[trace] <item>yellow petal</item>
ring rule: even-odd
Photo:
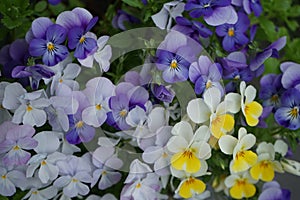
[[[242,199],[243,197],[243,192],[241,186],[237,184],[235,184],[230,190],[229,192],[231,196],[232,197],[236,199]]]
[[[254,101],[245,105],[245,109],[244,110],[247,124],[251,126],[255,126],[257,125],[259,121],[258,119],[261,115],[263,110],[263,108],[258,102]]]
[[[228,132],[229,132],[233,129],[234,125],[234,120],[233,116],[232,116],[228,114],[223,114],[225,115],[219,115],[212,121],[211,128],[212,134],[218,139],[222,136]]]
[[[237,153],[235,158],[233,162],[232,168],[234,172],[239,172],[244,171],[248,169],[252,166],[256,164],[257,160],[257,155],[253,152],[249,150],[247,151],[242,151]]]
[[[273,165],[270,161],[262,161],[258,163],[251,168],[250,173],[253,179],[257,180],[260,179],[264,181],[268,182],[273,180],[275,175]]]
[[[185,180],[183,184],[181,186],[179,190],[179,195],[184,198],[191,198],[195,192],[195,194],[200,194],[205,191],[206,187],[205,182],[204,184],[201,180],[193,178],[188,178],[190,179]]]
[[[248,182],[246,179],[240,179],[242,180],[237,180],[234,186],[229,191],[231,196],[236,199],[242,199],[244,197],[248,198],[254,196],[256,191],[256,189],[254,185],[249,183]]]
[[[243,189],[244,194],[246,198],[248,198],[254,196],[256,192],[256,188],[253,184],[247,183],[246,183]]]
[[[185,150],[187,151],[176,153],[178,154],[173,155],[171,159],[171,166],[178,170],[184,170],[189,173],[195,173],[200,170],[201,165],[200,161],[195,155],[195,153],[189,150]]]

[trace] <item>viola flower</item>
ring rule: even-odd
[[[0,182],[0,195],[7,196],[11,196],[16,193],[16,187],[21,187],[25,185],[26,183],[26,178],[24,173],[19,170],[16,169],[12,169],[8,170],[8,169],[1,166],[0,167],[0,177],[1,175]]]
[[[70,198],[75,197],[79,195],[86,195],[88,194],[90,190],[88,186],[83,183],[91,183],[92,178],[90,174],[91,170],[90,166],[83,157],[81,157],[69,156],[67,159],[60,161],[57,162],[57,166],[59,167],[59,171],[60,177],[55,180],[53,184],[55,187],[59,188],[63,188],[63,194]]]
[[[204,125],[198,128],[194,135],[191,125],[188,122],[182,121],[174,125],[172,132],[173,136],[170,139],[167,144],[167,148],[170,152],[175,154],[171,158],[171,166],[177,170],[183,170],[189,173],[195,173],[199,171],[201,167],[205,166],[205,160],[211,156],[211,149],[207,141],[209,137],[209,132],[208,127]]]
[[[299,85],[300,77],[300,64],[299,64],[292,62],[285,62],[280,65],[280,68],[283,73],[281,81],[282,84],[285,89],[294,88],[298,89],[300,92],[300,83]]]
[[[225,179],[225,183],[226,187],[230,188],[229,192],[231,197],[235,198],[236,199],[249,198],[254,196],[256,192],[256,188],[254,184],[258,183],[256,182],[258,181],[253,180],[250,175],[248,171],[247,171],[242,174],[233,174],[229,176]]]
[[[261,6],[260,0],[243,0],[243,7],[245,11],[248,15],[252,12],[254,12],[254,15],[257,17],[259,17],[261,14],[263,10],[262,5]]]
[[[151,16],[152,19],[156,26],[160,28],[161,29],[165,29],[169,30],[171,28],[172,24],[172,20],[179,16],[182,16],[182,13],[184,10],[185,3],[178,1],[171,1],[173,2],[165,3],[163,6],[163,7],[160,12],[157,13]]]
[[[217,1],[219,0],[188,0],[185,6],[185,10],[190,11],[192,11],[189,13],[192,18],[200,18],[202,15],[206,23],[212,26],[217,26],[225,23],[232,24],[236,23],[238,19],[238,18],[237,14],[235,10],[231,5],[231,1],[229,0]]]
[[[149,173],[150,175],[152,171],[150,167],[146,164],[137,159],[136,159],[132,161],[129,168],[129,173],[124,183],[128,184],[129,183],[133,183],[137,181],[139,181],[145,178]]]
[[[56,187],[52,186],[45,188],[43,188],[44,185],[40,183],[37,182],[37,185],[36,183],[34,188],[33,186],[29,191],[23,198],[23,199],[27,199],[32,200],[32,199],[37,200],[48,200],[52,199],[56,196],[58,191]]]
[[[192,46],[187,46],[188,40],[186,36],[176,31],[171,31],[166,37],[164,41],[160,45],[157,50],[156,55],[157,59],[156,61],[156,65],[159,70],[163,72],[162,76],[165,81],[169,83],[181,82],[188,79],[188,71],[190,64],[194,61],[196,53]],[[198,42],[196,46],[199,46]]]
[[[50,26],[54,24],[50,18],[44,17],[40,17],[32,21],[31,27],[27,33],[25,38],[27,42],[28,43],[29,43],[34,39],[46,39],[46,34],[47,30]]]
[[[86,9],[77,7],[70,11],[65,11],[59,14],[56,20],[56,23],[62,26],[68,30],[68,47],[71,49],[75,49],[74,56],[79,59],[84,59],[91,53],[95,51],[97,47],[97,43],[95,39],[90,37],[88,33],[98,21],[98,17],[93,17]]]
[[[300,92],[296,89],[292,88],[283,93],[281,99],[281,107],[277,109],[274,116],[277,123],[283,126],[292,130],[297,130],[300,126]]]
[[[30,150],[35,148],[38,144],[38,142],[34,139],[31,137],[35,134],[35,130],[32,126],[26,125],[17,125],[9,129],[6,135],[5,140],[0,143],[0,154],[4,154],[3,158],[2,156],[2,161],[5,166],[24,165],[25,165],[30,158],[31,154],[25,150]]]
[[[234,127],[235,122],[233,116],[229,113],[236,113],[237,111],[231,109],[230,102],[221,101],[221,93],[218,88],[215,87],[210,89],[203,94],[203,98],[199,98],[191,100],[188,104],[187,109],[187,113],[190,119],[197,124],[209,122],[209,128],[211,133],[214,137],[218,139],[222,136],[232,131]]]
[[[243,127],[239,129],[238,134],[238,139],[230,135],[226,135],[221,137],[218,142],[220,148],[223,153],[229,155],[233,155],[233,160],[231,161],[230,168],[234,173],[241,172],[247,170],[251,167],[255,165],[257,161],[257,155],[249,149],[253,147],[254,146],[256,141],[256,137],[252,134],[247,134],[247,130]]]
[[[274,146],[270,143],[263,142],[258,145],[257,150],[258,158],[257,162],[250,170],[251,177],[255,180],[259,180],[260,179],[264,181],[268,182],[273,180],[275,175],[274,171],[283,172],[284,172],[281,165],[278,161],[275,161],[275,150]]]
[[[89,100],[90,105],[82,111],[82,118],[85,123],[92,126],[97,127],[101,126],[106,120],[107,116],[107,114],[110,110],[109,105],[109,101],[110,97],[114,95],[114,91],[115,87],[109,79],[102,77],[98,78],[95,78],[88,81],[86,85],[86,89],[83,91]]]
[[[199,36],[204,37],[202,38],[207,38],[212,35],[212,31],[206,27],[202,23],[193,20],[191,21],[183,17],[178,16],[177,18],[176,16],[176,23],[178,23],[174,26],[173,26],[172,30],[175,30],[180,32],[191,37],[192,38],[197,41],[199,41]]]
[[[115,153],[115,151],[114,147],[98,147],[93,153],[92,161],[94,165],[97,169],[93,172],[93,177],[91,185],[92,188],[98,181],[99,179],[98,187],[100,190],[104,190],[119,182],[122,176],[120,172],[115,171],[115,170],[119,170],[122,166],[123,165],[123,161],[119,159]]]
[[[6,121],[11,121],[12,117],[9,111],[3,107],[3,101],[5,89],[6,86],[10,84],[7,82],[2,81],[1,83],[0,81],[0,124],[1,124]],[[1,139],[0,140],[1,143]],[[1,135],[0,137],[1,138]]]
[[[197,94],[201,94],[210,89],[215,87],[218,88],[221,92],[222,97],[224,93],[224,90],[220,82],[222,77],[222,75],[220,71],[221,66],[217,63],[212,63],[210,59],[206,56],[201,55],[198,60],[197,62],[193,62],[190,67],[189,70],[189,77],[192,82],[195,83],[195,93]]]
[[[12,73],[12,77],[15,78],[21,78],[30,77],[30,83],[31,87],[33,90],[37,90],[38,89],[40,80],[44,78],[48,79],[54,76],[55,74],[52,70],[45,66],[37,64],[38,65],[30,66],[17,66],[13,69]]]
[[[60,0],[48,0],[48,3],[52,5],[56,5],[60,3],[62,1]]]
[[[261,87],[259,95],[260,99],[264,100],[263,101],[263,106],[269,106],[273,108],[274,108],[274,112],[277,108],[279,108],[281,104],[280,99],[284,89],[281,83],[282,77],[282,75],[271,74],[267,74],[261,78],[260,83]]]
[[[262,191],[258,198],[258,200],[278,200],[276,199],[285,200],[290,200],[291,198],[291,193],[290,191],[286,189],[282,189],[279,184],[278,182],[274,181],[266,183],[265,182],[262,188]]]
[[[37,38],[30,41],[29,47],[29,51],[30,55],[35,56],[43,56],[42,60],[45,65],[49,66],[53,66],[63,60],[67,57],[69,53],[67,47],[61,44],[65,41],[67,34],[67,30],[63,27],[57,24],[52,24],[54,25],[49,26],[46,31],[46,37],[44,38]]]
[[[163,102],[171,103],[173,100],[175,96],[175,92],[172,89],[172,88],[164,86],[165,85],[152,84],[151,86],[151,90],[154,96],[159,100]]]
[[[133,16],[122,10],[118,10],[112,21],[112,26],[116,29],[127,30],[126,26],[124,25],[127,23],[131,24],[135,24],[140,23],[140,20],[137,18]]]
[[[244,45],[248,43],[249,39],[246,37],[245,33],[247,30],[250,24],[250,20],[248,18],[244,13],[240,12],[238,14],[238,21],[234,24],[228,24],[228,23],[221,25],[216,28],[216,34],[221,37],[224,37],[223,40],[222,44],[223,48],[227,51],[232,51],[236,50],[237,46],[239,47]]]

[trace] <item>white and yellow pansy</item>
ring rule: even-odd
[[[175,192],[177,194],[179,194],[179,196],[188,199],[186,198],[191,198],[197,195],[197,196],[203,193],[206,189],[206,184],[201,180],[196,177],[199,177],[210,173],[207,172],[208,166],[205,160],[202,164],[201,168],[198,172],[194,173],[188,173],[185,171],[181,170],[177,170],[173,168],[171,168],[171,172],[173,176],[178,178],[182,180],[181,181],[177,188]]]
[[[222,152],[228,155],[233,155],[233,159],[230,164],[231,171],[235,173],[240,172],[247,170],[251,167],[256,164],[257,160],[257,156],[253,151],[249,150],[255,145],[256,141],[256,137],[252,134],[247,134],[247,130],[243,127],[239,129],[238,134],[238,139],[230,135],[226,135],[220,138],[218,142],[220,148]]]
[[[236,199],[249,198],[254,196],[256,192],[256,188],[254,184],[258,183],[257,182],[256,180],[252,179],[248,171],[243,172],[245,173],[233,174],[229,176],[225,179],[225,183],[226,187],[230,188],[229,191],[230,196]]]
[[[185,121],[181,121],[174,126],[171,131],[173,135],[170,139],[167,144],[167,148],[173,155],[171,158],[171,166],[178,170],[183,170],[189,173],[195,173],[199,171],[203,166],[204,160],[210,158],[211,154],[211,149],[207,141],[209,139],[210,133],[208,127],[204,125],[198,128],[194,135],[192,127],[189,123]]]
[[[284,172],[280,163],[281,162],[276,161],[275,158],[275,150],[273,144],[264,142],[263,142],[258,145],[257,150],[258,158],[258,162],[250,169],[250,173],[253,179],[258,180],[262,180],[268,182],[273,180],[275,175],[275,171],[280,172]]]
[[[230,107],[233,110],[238,111],[241,109],[244,116],[245,116],[246,122],[249,126],[255,126],[259,123],[259,118],[262,114],[263,110],[263,108],[258,102],[254,101],[254,100],[256,96],[256,89],[251,85],[250,85],[246,87],[246,84],[243,80],[240,84],[240,95],[236,93],[230,93],[225,96],[225,101],[231,102]]]
[[[222,136],[232,131],[234,127],[234,122],[235,124],[234,118],[230,112],[230,108],[223,100],[221,103],[221,91],[217,88],[212,88],[203,93],[203,98],[199,98],[191,100],[188,104],[187,109],[187,113],[190,119],[194,122],[199,124],[202,123],[209,123],[210,130],[213,136],[218,139]]]

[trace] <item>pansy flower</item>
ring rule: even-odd
[[[265,183],[262,188],[262,193],[259,195],[258,200],[278,200],[276,199],[285,200],[290,200],[291,198],[291,193],[290,191],[286,189],[282,189],[279,184],[278,182],[274,181],[266,183]]]
[[[221,25],[216,28],[216,34],[221,37],[224,37],[223,40],[222,44],[223,48],[227,51],[232,51],[236,50],[237,46],[239,47],[244,45],[248,43],[249,39],[246,37],[245,33],[247,30],[250,24],[250,20],[248,18],[244,13],[240,12],[238,14],[238,21],[234,24],[225,24]]]
[[[292,130],[297,130],[300,126],[300,92],[296,89],[292,88],[283,93],[282,97],[281,98],[281,107],[276,111],[274,116],[277,123],[283,126]]]
[[[75,57],[79,59],[85,59],[90,53],[95,51],[97,47],[97,41],[86,34],[93,28],[93,26],[97,23],[98,17],[93,17],[86,9],[77,7],[78,8],[75,8],[71,11],[65,11],[59,14],[59,15],[56,20],[56,23],[62,26],[68,30],[68,47],[71,49],[75,49],[74,56]]]
[[[283,86],[285,89],[294,88],[298,89],[300,92],[300,64],[299,64],[292,62],[285,62],[280,65],[280,68],[282,72],[283,72],[281,82]]]
[[[262,6],[260,2],[260,0],[243,0],[243,7],[246,13],[249,14],[252,12],[253,12],[256,17],[259,17],[261,14],[263,10]]]
[[[65,41],[67,34],[67,30],[63,27],[59,25],[55,24],[54,24],[50,26],[49,26],[46,31],[46,37],[44,38],[38,38],[31,40],[29,47],[29,51],[30,55],[35,56],[43,56],[42,61],[43,59],[43,63],[49,66],[53,66],[67,57],[69,53],[67,47],[61,44]]]
[[[202,15],[206,23],[212,26],[217,26],[226,23],[232,24],[236,23],[236,22],[238,18],[237,14],[233,7],[231,5],[231,1],[229,0],[221,0],[223,1],[215,0],[188,0],[185,6],[185,10],[190,11],[189,15],[193,18],[200,18]]]
[[[222,152],[228,155],[233,155],[233,160],[231,161],[230,168],[234,173],[241,172],[247,170],[251,167],[255,165],[257,161],[257,156],[254,152],[249,149],[255,145],[256,139],[256,137],[252,134],[247,134],[247,132],[245,128],[240,128],[238,132],[238,139],[230,135],[226,135],[220,138],[218,142],[219,145]]]

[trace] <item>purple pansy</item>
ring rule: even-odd
[[[227,51],[233,51],[237,49],[237,47],[243,46],[243,45],[247,44],[249,40],[245,34],[250,24],[250,20],[248,18],[244,13],[240,12],[238,14],[238,19],[237,23],[233,24],[229,24],[227,23],[217,27],[216,30],[216,34],[221,37],[224,37],[223,40],[222,44],[223,48]]]
[[[254,15],[257,17],[259,17],[261,14],[263,10],[262,6],[260,2],[260,0],[243,0],[243,7],[246,13],[249,14],[252,12],[254,12]]]
[[[91,186],[92,188],[99,180],[98,187],[100,190],[104,190],[119,182],[122,176],[120,172],[115,171],[115,170],[119,170],[122,166],[123,164],[122,160],[121,160],[116,156],[114,147],[98,147],[93,154],[92,161],[94,165],[97,169],[93,172],[93,180]]]
[[[298,89],[300,92],[300,64],[299,64],[292,62],[285,62],[281,64],[280,68],[283,73],[281,81],[282,84],[285,89],[294,88]]]
[[[40,80],[44,78],[48,79],[55,75],[55,74],[52,70],[45,66],[37,64],[38,65],[30,66],[17,66],[13,69],[12,73],[12,77],[15,78],[21,78],[30,77],[30,83],[31,87],[33,90],[37,90],[38,89]]]
[[[263,187],[263,191],[262,192],[258,198],[258,200],[290,200],[291,196],[291,192],[290,191],[286,189],[282,189],[277,181],[273,181],[271,182],[264,183]]]
[[[300,128],[300,92],[296,89],[292,88],[283,93],[281,99],[281,107],[277,109],[274,116],[276,120],[280,125],[290,129],[293,130]]]
[[[48,3],[52,5],[56,5],[60,3],[62,0],[48,0]]]
[[[185,6],[185,10],[190,11],[192,11],[189,13],[192,18],[198,18],[202,16],[207,24],[214,26],[217,26],[225,23],[232,24],[236,23],[238,18],[238,17],[235,10],[231,5],[231,0],[188,0]]]
[[[47,30],[50,26],[54,24],[51,20],[50,18],[44,17],[40,17],[32,21],[31,27],[27,33],[26,34],[25,38],[28,43],[29,43],[34,39],[46,39],[46,34]]]
[[[214,63],[206,56],[200,56],[197,62],[192,63],[189,70],[189,77],[191,81],[195,84],[195,93],[197,94],[201,94],[205,91],[212,87],[215,87],[219,89],[222,94],[224,94],[224,90],[223,87],[220,82],[222,77],[222,75],[220,71],[221,67],[219,63]]]
[[[277,109],[279,106],[280,108],[280,99],[284,89],[281,83],[282,75],[271,74],[267,74],[261,78],[260,83],[261,86],[259,96],[263,101],[263,105],[266,106],[272,106],[270,107]]]
[[[66,134],[66,140],[71,144],[78,144],[82,142],[88,142],[92,140],[94,138],[95,134],[95,128],[85,123],[82,118],[82,111],[86,108],[87,108],[89,104],[88,99],[83,93],[79,91],[74,91],[73,94],[78,103],[78,108],[76,113],[72,115],[68,115],[69,123],[69,130]]]
[[[172,83],[186,81],[188,78],[188,70],[191,63],[194,59],[194,53],[193,48],[187,45],[187,37],[182,34],[176,31],[171,31],[166,37],[164,41],[160,45],[157,50],[156,55],[157,59],[156,62],[157,68],[163,72],[162,76],[165,81],[169,83]]]
[[[212,31],[206,27],[201,23],[197,21],[191,21],[183,17],[176,17],[176,21],[177,25],[174,26],[172,30],[175,30],[180,32],[189,36],[197,41],[199,41],[199,36],[206,38],[212,35]]]
[[[257,54],[254,59],[251,60],[249,65],[251,70],[254,71],[258,70],[258,68],[262,67],[263,64],[268,58],[273,57],[277,58],[279,57],[278,52],[280,50],[286,45],[286,36],[283,36],[276,41],[274,42],[266,48],[261,52],[257,53]]]
[[[33,56],[43,56],[42,61],[43,59],[43,63],[49,66],[53,66],[67,57],[69,53],[67,47],[61,44],[65,41],[67,33],[67,30],[63,27],[59,25],[55,24],[53,24],[47,28],[45,38],[38,38],[31,40],[29,47],[29,53]]]
[[[2,161],[4,165],[8,166],[21,165],[25,165],[30,158],[31,154],[25,150],[30,150],[34,148],[38,145],[37,141],[32,138],[35,132],[35,130],[32,126],[26,125],[17,125],[13,127],[7,132],[5,140],[0,143],[0,154],[4,154]]]
[[[79,59],[84,59],[91,53],[97,50],[97,43],[95,39],[90,37],[88,33],[94,26],[97,22],[98,21],[98,17],[93,17],[86,9],[77,7],[71,11],[65,11],[59,14],[57,18],[56,23],[59,24],[64,27],[68,30],[68,47],[71,49],[75,49],[74,56],[75,57]]]
[[[163,85],[153,84],[151,86],[151,91],[155,98],[159,100],[160,101],[170,103],[172,102],[175,96],[175,92],[170,88]]]
[[[112,111],[108,113],[108,118],[107,122],[111,125],[121,130],[127,130],[132,127],[126,122],[126,118],[130,110],[137,106],[141,107],[142,109],[146,110],[145,105],[148,100],[149,96],[148,92],[142,87],[138,86],[135,86],[130,83],[120,83],[116,88],[115,93],[116,91],[116,96],[112,96],[109,101],[109,106],[111,110]]]

